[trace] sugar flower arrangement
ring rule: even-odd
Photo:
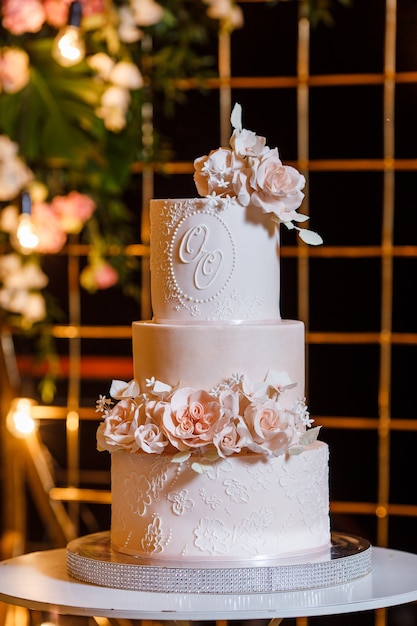
[[[215,203],[218,199],[233,203],[237,202],[244,207],[251,205],[257,207],[265,213],[269,213],[277,224],[283,223],[289,229],[296,229],[304,242],[313,245],[322,244],[322,238],[315,232],[295,226],[294,222],[299,223],[308,220],[308,216],[296,212],[304,197],[302,190],[305,185],[305,178],[298,170],[281,162],[277,148],[268,148],[265,137],[256,135],[253,131],[242,128],[242,107],[236,103],[231,115],[231,123],[234,130],[230,140],[231,148],[221,148],[211,151],[208,155],[197,158],[194,162],[195,171],[194,180],[199,194],[204,197],[210,197]]]
[[[252,384],[245,375],[234,375],[209,392],[187,387],[174,387],[153,379],[147,381],[147,391],[141,392],[138,383],[134,380],[128,383],[117,380],[112,381],[110,395],[117,403],[101,395],[96,404],[96,411],[103,413],[104,418],[97,430],[97,446],[100,451],[106,450],[110,452],[124,450],[129,453],[161,454],[165,452],[174,453],[173,461],[180,463],[194,456],[193,469],[200,473],[208,469],[211,462],[233,455],[252,453],[266,456],[293,455],[302,453],[305,447],[317,439],[320,427],[309,428],[313,422],[303,399],[299,399],[289,407],[282,402],[282,397],[288,389],[295,387],[286,373],[269,371],[264,381]]]

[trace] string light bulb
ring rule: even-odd
[[[52,53],[53,58],[63,67],[70,67],[80,62],[85,57],[85,46],[83,36],[80,28],[82,16],[82,7],[80,1],[74,1],[70,4],[68,21],[67,25],[59,31],[54,41]]]
[[[20,197],[21,209],[16,232],[16,242],[20,250],[25,254],[29,254],[37,247],[39,240],[35,230],[31,215],[32,211],[32,203],[30,195],[27,191],[22,191]]]
[[[32,408],[35,403],[33,399],[24,397],[19,397],[14,399],[6,418],[6,422],[7,428],[12,435],[18,438],[24,438],[32,434],[36,428],[35,422],[31,414],[32,412]]]

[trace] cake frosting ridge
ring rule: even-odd
[[[134,381],[113,380],[109,397],[100,396],[96,409],[104,415],[97,432],[98,449],[112,452],[112,508],[111,539],[114,550],[130,555],[158,560],[229,559],[241,561],[252,556],[267,559],[330,548],[328,472],[328,445],[318,440],[320,426],[314,426],[304,396],[305,345],[304,326],[299,320],[281,320],[279,304],[280,288],[279,226],[296,230],[303,241],[316,246],[322,242],[320,235],[297,225],[308,219],[297,211],[303,199],[304,177],[295,168],[282,164],[277,149],[269,149],[264,138],[241,127],[241,107],[236,104],[231,116],[233,130],[229,148],[219,148],[195,160],[195,181],[200,197],[185,199],[155,199],[150,202],[151,234],[151,288],[153,320],[132,323]]]

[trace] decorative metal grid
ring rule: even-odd
[[[202,151],[228,143],[230,110],[235,99],[243,103],[248,127],[268,136],[270,145],[279,145],[283,161],[295,163],[309,181],[303,211],[311,214],[311,227],[322,232],[326,245],[310,249],[284,237],[282,251],[284,317],[287,310],[306,323],[308,401],[316,422],[323,425],[323,437],[331,446],[331,509],[333,526],[342,531],[354,530],[378,545],[416,552],[417,503],[408,479],[414,476],[416,428],[413,391],[417,344],[417,312],[413,294],[417,272],[417,165],[415,119],[417,99],[417,51],[412,29],[417,21],[417,5],[410,0],[373,0],[353,3],[351,8],[336,7],[335,26],[312,29],[305,13],[308,3],[241,0],[246,22],[242,31],[220,36],[218,50],[219,78],[207,81],[208,94],[201,95],[190,82],[183,85],[189,100],[184,117],[175,122],[174,136],[188,131],[191,138],[211,136]],[[97,425],[94,404],[85,406],[85,380],[98,382],[105,393],[110,377],[129,377],[129,353],[130,325],[85,324],[78,280],[80,261],[88,252],[74,240],[67,250],[69,323],[52,329],[56,338],[67,346],[67,384],[61,406],[37,407],[34,414],[43,423],[62,423],[66,443],[65,478],[59,482],[51,474],[42,441],[35,437],[26,441],[26,471],[38,508],[53,508],[41,515],[56,546],[77,536],[83,527],[79,517],[84,504],[109,506],[108,475],[106,468],[83,468],[83,424]],[[201,153],[193,144],[193,152],[165,166],[165,177],[136,165],[143,208],[151,198],[171,195],[192,175],[192,157]],[[6,527],[15,529],[19,538],[28,531],[22,515],[26,508],[22,492],[23,468],[17,467],[4,485]],[[142,259],[142,309],[137,316],[146,319],[151,315],[149,288],[149,227],[147,210],[142,210],[141,242],[128,251]],[[400,609],[375,611],[372,616],[338,616],[337,624],[397,624]],[[125,348],[107,357],[84,354],[84,345],[109,345],[112,353],[112,342]],[[336,619],[298,618],[297,626],[336,623]],[[195,195],[191,187],[186,195]]]

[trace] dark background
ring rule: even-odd
[[[340,247],[340,256],[317,255],[309,259],[308,333],[363,333],[364,342],[307,343],[308,404],[312,416],[324,422],[321,438],[330,444],[331,500],[352,503],[352,512],[332,515],[332,528],[364,536],[377,545],[377,516],[356,511],[354,503],[378,503],[379,443],[378,428],[356,428],[356,419],[378,418],[380,385],[380,345],[369,338],[381,330],[382,255],[368,255],[368,248],[381,245],[384,192],[382,167],[362,170],[359,165],[344,171],[310,170],[307,188],[311,228],[324,236],[324,247]],[[353,85],[331,85],[310,87],[310,161],[348,159],[354,161],[384,158],[383,80],[386,3],[382,0],[353,0],[349,8],[333,3],[333,26],[319,24],[311,33],[310,75],[378,75],[382,80]],[[417,307],[414,295],[417,272],[417,166],[395,171],[395,216],[392,245],[410,247],[410,254],[393,256],[393,308],[392,331],[412,338],[392,345],[391,420],[416,420],[415,404]],[[274,3],[242,2],[246,26],[232,34],[232,77],[296,76],[297,1]],[[216,89],[209,92],[188,91],[182,104],[177,105],[174,117],[167,117],[155,106],[155,126],[172,147],[175,161],[189,161],[219,146],[219,95]],[[268,146],[278,146],[283,162],[297,161],[297,96],[295,87],[257,89],[250,85],[246,88],[232,88],[232,101],[242,103],[245,127],[267,137]],[[415,471],[416,428],[411,427],[390,432],[390,504],[417,505]],[[396,81],[395,142],[395,160],[417,159],[417,75],[412,81]],[[142,316],[139,306],[113,289],[93,296],[82,294],[82,324],[128,324]],[[396,59],[398,76],[417,71],[417,0],[398,0]],[[417,514],[389,515],[389,547],[417,553]],[[297,260],[289,253],[282,257],[282,317],[299,319]],[[80,460],[84,469],[108,469],[109,455],[95,452],[95,421],[81,424]],[[154,197],[184,197],[197,195],[191,175],[155,175]],[[82,353],[131,356],[130,340],[82,340]],[[62,449],[63,426],[51,423],[42,427],[42,435],[60,469],[65,467],[65,454]],[[87,513],[80,524],[82,532],[109,528],[109,507],[85,506]],[[66,258],[51,259],[49,270],[52,290],[65,308],[65,287]],[[417,609],[414,605],[387,610],[387,624],[404,626],[417,624]],[[375,624],[372,612],[345,616],[310,619],[309,624]],[[81,393],[84,405],[93,406],[99,393],[107,393],[108,385],[102,380],[83,381]],[[134,178],[128,200],[136,218],[139,243],[142,183],[140,174]],[[347,430],[326,426],[326,418],[353,418]],[[293,233],[282,232],[283,246],[291,251],[297,244]],[[31,530],[33,543],[47,541],[40,527],[34,523]],[[65,403],[66,381],[59,382],[56,404]],[[345,246],[356,248],[354,257],[344,254]],[[62,339],[60,349],[64,354],[69,346]]]

